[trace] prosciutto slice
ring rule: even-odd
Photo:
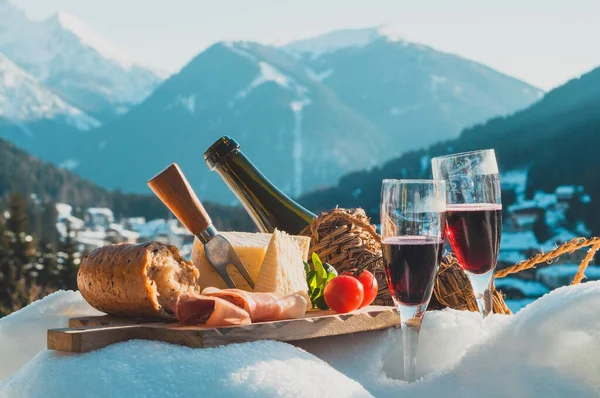
[[[220,289],[209,287],[203,290],[202,295],[218,298],[229,302],[245,310],[249,315],[253,322],[274,321],[279,320],[300,318],[305,314],[308,306],[308,302],[304,296],[300,294],[294,294],[285,296],[280,293],[249,292],[237,289]]]
[[[226,326],[247,325],[251,323],[251,319],[248,313],[242,308],[230,302],[217,297],[194,294],[182,294],[171,305],[172,309],[180,323],[191,325],[200,325],[216,327],[221,326]]]

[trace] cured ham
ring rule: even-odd
[[[231,326],[246,325],[251,323],[251,319],[248,313],[242,308],[228,301],[215,297],[198,294],[182,294],[175,301],[171,303],[171,307],[180,323],[191,325],[218,326]]]
[[[308,306],[308,302],[304,296],[300,294],[282,295],[284,294],[276,292],[272,293],[254,292],[249,292],[237,289],[220,289],[209,287],[203,290],[202,294],[211,297],[219,298],[227,301],[245,310],[250,316],[252,322],[274,321],[279,320],[300,318],[305,314]]]
[[[307,306],[307,299],[301,294],[284,295],[280,293],[257,293],[234,289],[227,289],[207,288],[200,294],[183,294],[171,302],[170,306],[180,323],[191,325],[200,325],[216,327],[221,326],[228,326],[245,325],[255,322],[271,321],[300,318],[305,314]]]

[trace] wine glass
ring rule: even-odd
[[[501,193],[498,169],[494,150],[490,149],[432,158],[433,179],[445,180],[447,184],[447,236],[451,246],[462,268],[468,276],[475,294],[478,307],[484,317],[493,312],[492,284],[494,271],[496,267],[501,237],[502,216]]]
[[[416,380],[416,361],[419,333],[423,317],[431,296],[442,255],[446,224],[445,216],[446,204],[446,190],[444,181],[424,180],[393,180],[385,179],[382,185],[381,210],[381,229],[383,258],[389,290],[400,315],[404,353],[404,379],[409,382]]]

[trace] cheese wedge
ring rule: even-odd
[[[296,293],[301,294],[308,299],[308,289],[303,261],[303,254],[298,243],[291,236],[284,232],[275,230],[273,234],[257,279],[255,281],[255,292],[279,292],[287,295]],[[309,299],[306,303],[310,303]]]
[[[273,234],[263,233],[229,232],[220,232],[233,246],[246,268],[253,281],[256,281],[271,239]],[[227,287],[212,265],[207,260],[204,249],[204,245],[196,239],[193,246],[191,260],[198,269],[200,273],[199,281],[201,288],[212,287],[223,289]],[[252,290],[234,266],[228,265],[228,272],[234,282],[239,289],[250,291]],[[307,261],[310,242],[310,238],[302,236],[291,236],[300,248],[303,261]]]

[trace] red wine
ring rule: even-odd
[[[428,302],[431,296],[438,268],[442,257],[443,247],[443,240],[438,238],[421,236],[399,236],[385,239],[382,243],[385,270],[390,294],[399,302],[405,305],[420,305]]]
[[[495,204],[461,204],[459,205],[448,205],[446,214],[447,224],[446,234],[454,252],[463,269],[475,274],[485,274],[496,267],[501,236],[502,216],[502,206]]]

